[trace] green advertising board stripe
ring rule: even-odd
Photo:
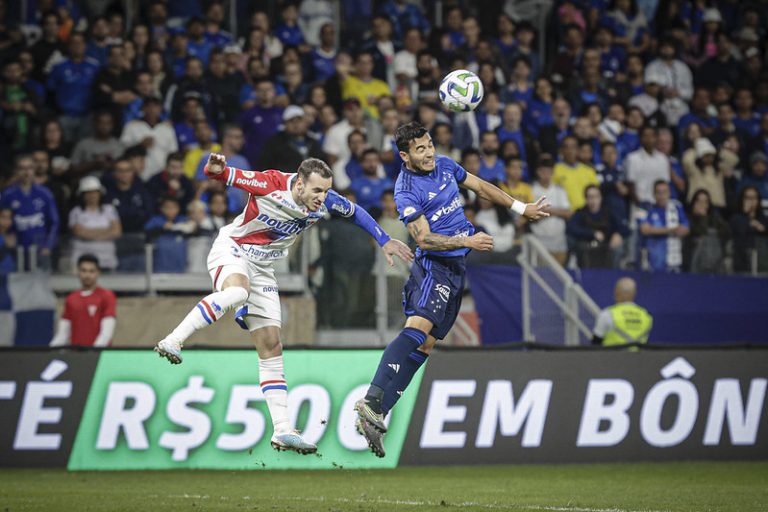
[[[150,351],[104,351],[99,361],[68,465],[69,470],[170,469],[183,468],[214,469],[286,469],[393,468],[397,466],[423,373],[419,371],[393,413],[385,439],[387,456],[381,460],[370,453],[364,440],[355,430],[353,404],[364,394],[381,352],[367,350],[289,351],[285,352],[285,369],[289,387],[289,414],[307,439],[318,444],[318,456],[308,456],[274,451],[271,447],[272,424],[259,386],[257,353],[251,350],[221,351],[191,350],[186,352],[182,366],[170,366]]]

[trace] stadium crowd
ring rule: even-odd
[[[522,233],[532,232],[562,265],[702,272],[751,272],[755,253],[761,269],[768,268],[768,92],[766,3],[725,0],[569,0],[553,2],[547,19],[545,53],[539,54],[539,30],[512,2],[368,0],[236,2],[239,27],[228,26],[229,5],[217,0],[139,0],[137,14],[128,20],[123,2],[54,0],[25,3],[28,13],[6,0],[0,0],[0,152],[0,270],[15,270],[17,249],[34,246],[36,265],[68,272],[81,254],[95,253],[103,270],[142,271],[144,241],[153,242],[155,272],[203,272],[212,234],[243,209],[247,196],[205,178],[202,169],[211,151],[225,154],[230,165],[247,169],[276,168],[290,173],[309,155],[325,159],[334,168],[334,187],[373,213],[395,238],[408,239],[391,198],[401,163],[392,138],[396,126],[416,118],[429,129],[438,151],[457,160],[470,172],[492,181],[523,202],[547,194],[554,215],[533,225],[468,194],[463,207],[472,222],[495,237],[495,251],[511,256]],[[351,285],[355,276],[370,274],[375,254],[365,235],[328,221],[317,265],[325,269],[327,286]],[[461,67],[478,73],[486,94],[476,112],[451,114],[438,103],[437,88],[444,73]],[[336,236],[343,238],[344,247],[332,247]]]

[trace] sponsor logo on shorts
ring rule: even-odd
[[[440,284],[436,284],[435,289],[438,293],[440,297],[443,301],[447,303],[449,299],[450,295],[450,290],[448,286],[446,285]]]
[[[276,286],[265,286],[262,288],[262,292],[265,293],[278,293],[278,287]]]
[[[258,188],[265,189],[267,188],[267,181],[260,181],[256,179],[249,179],[237,178],[235,181],[236,184],[247,186],[254,188]]]

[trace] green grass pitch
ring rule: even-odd
[[[72,473],[62,470],[0,470],[0,512],[35,511],[125,511],[183,510],[204,511],[234,510],[299,511],[448,511],[452,510],[542,512],[735,512],[768,511],[768,462],[692,463],[517,466],[427,467],[374,471],[349,470],[315,471],[250,471],[84,472]]]

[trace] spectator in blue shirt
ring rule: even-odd
[[[323,82],[329,78],[336,72],[335,65],[335,60],[337,52],[335,45],[335,29],[332,23],[327,23],[321,26],[319,34],[320,45],[311,51],[309,59],[310,65],[310,75],[314,82]]]
[[[190,19],[186,25],[189,40],[187,44],[189,54],[201,60],[203,64],[203,67],[207,66],[209,54],[214,46],[205,36],[205,22],[200,18],[195,17]]]
[[[144,183],[136,174],[130,161],[124,157],[120,157],[115,163],[112,172],[106,175],[102,179],[105,190],[104,202],[112,205],[117,209],[124,233],[133,233],[142,232],[145,224],[155,210],[155,202],[147,190]]]
[[[481,134],[480,149],[482,154],[480,171],[479,172],[479,177],[487,181],[503,182],[506,176],[505,172],[504,163],[498,155],[500,145],[498,135],[492,131],[488,131]]]
[[[274,28],[274,33],[279,40],[285,45],[299,47],[305,46],[305,40],[302,31],[298,24],[298,10],[296,5],[291,2],[286,2],[281,9],[281,16],[282,22]]]
[[[660,179],[654,183],[654,192],[655,204],[649,209],[645,218],[640,220],[639,229],[644,238],[644,245],[647,250],[650,269],[655,272],[680,272],[683,261],[682,255],[683,239],[689,234],[689,223],[682,205],[677,201],[670,198],[669,183]]]
[[[361,166],[363,171],[363,175],[353,180],[350,186],[357,199],[357,204],[369,211],[374,208],[381,210],[381,197],[384,191],[394,187],[393,182],[385,177],[380,177],[383,173],[378,152],[374,148],[369,148],[363,151],[361,162]]]
[[[613,39],[614,35],[611,29],[606,26],[601,26],[597,28],[595,35],[595,42],[600,54],[600,70],[604,77],[612,78],[625,72],[626,53],[623,47],[613,44]]]
[[[717,126],[717,119],[709,114],[709,108],[711,104],[709,89],[701,87],[697,87],[694,92],[690,105],[690,112],[681,117],[678,122],[678,138],[681,138],[690,124],[695,123],[699,124],[701,128],[703,136],[710,136]]]
[[[83,138],[88,128],[87,116],[91,108],[92,86],[99,68],[98,62],[85,55],[86,44],[84,35],[80,33],[74,33],[70,36],[69,47],[69,57],[53,67],[48,77],[47,88],[53,93],[56,105],[62,114],[59,119],[62,125],[65,137],[68,141],[73,142]]]
[[[16,236],[13,230],[13,215],[10,208],[4,207],[0,209],[0,274],[6,274],[16,271],[15,255],[16,249]]]
[[[180,211],[179,203],[174,197],[164,197],[160,203],[160,214],[155,215],[145,224],[144,228],[149,240],[154,244],[153,255],[153,272],[184,273],[187,265],[187,245],[186,236],[192,232],[185,216],[179,215]]]
[[[223,48],[227,45],[233,42],[233,38],[231,34],[220,29],[225,19],[225,12],[223,2],[216,0],[209,3],[205,11],[205,39],[216,48]]]
[[[244,190],[233,187],[227,187],[221,182],[213,180],[208,180],[204,172],[204,168],[211,153],[203,153],[196,171],[195,178],[204,190],[200,197],[201,201],[208,202],[212,193],[219,192],[225,194],[228,212],[239,215],[248,200],[248,195]],[[222,129],[222,137],[220,153],[224,155],[229,166],[244,169],[251,168],[250,162],[240,153],[244,144],[244,137],[242,129],[236,125],[225,125]]]
[[[182,30],[180,31],[175,31],[172,35],[168,51],[167,58],[168,63],[173,72],[173,75],[177,78],[181,78],[185,72],[187,58],[191,56],[188,45],[189,39],[187,33]]]
[[[430,25],[419,6],[415,5],[404,0],[388,0],[380,6],[380,12],[388,18],[393,27],[395,38],[400,41],[408,28],[417,28],[422,34],[427,34],[430,29]]]
[[[59,228],[59,217],[55,202],[52,194],[46,187],[35,184],[35,163],[30,155],[19,155],[14,162],[18,180],[17,184],[4,190],[0,199],[0,208],[10,208],[13,214],[13,221],[18,238],[18,244],[26,250],[27,262],[30,255],[29,250],[30,246],[36,246],[37,252],[38,268],[50,269],[51,252],[55,245]]]
[[[257,104],[241,114],[239,121],[245,135],[245,155],[255,168],[264,142],[277,132],[282,122],[283,108],[275,105],[275,86],[269,79],[262,79],[255,84]]]
[[[87,44],[86,51],[86,56],[91,58],[98,62],[100,66],[106,66],[110,47],[108,43],[109,29],[109,25],[107,20],[104,16],[100,16],[92,20],[90,33],[91,37]]]

